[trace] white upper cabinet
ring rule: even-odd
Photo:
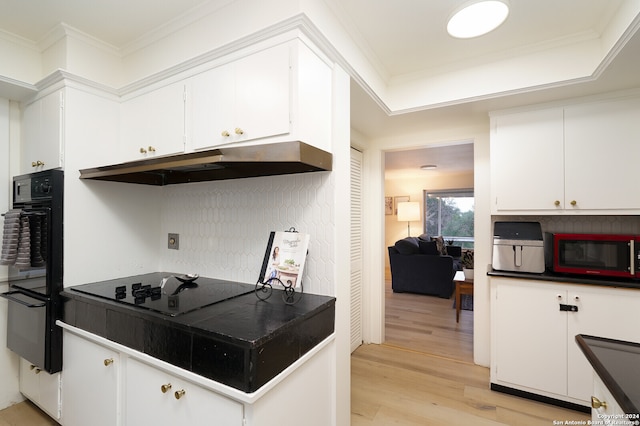
[[[64,166],[63,126],[64,89],[59,89],[25,106],[23,112],[23,139],[21,145],[21,173],[28,173],[60,167]]]
[[[492,214],[638,214],[640,210],[640,197],[634,196],[635,186],[630,176],[640,154],[640,98],[601,101],[532,111],[491,115],[491,155]]]
[[[224,144],[262,138],[289,133],[290,96],[289,45],[279,45],[230,63],[225,64],[194,77],[191,81],[191,114],[192,148],[199,149]]]
[[[636,98],[565,107],[565,194],[570,207],[575,210],[640,210],[640,203],[633,171],[637,169],[640,156],[640,99]]]
[[[121,125],[120,158],[122,162],[179,153],[184,151],[185,131],[184,123],[185,109],[185,86],[183,82],[176,82],[141,94],[124,101],[121,106]]]
[[[493,187],[493,199],[492,208],[501,212],[530,210],[535,211],[558,211],[564,207],[563,115],[562,107],[493,117],[491,125],[491,176]]]
[[[236,144],[251,141],[252,144],[297,140],[330,151],[331,107],[331,69],[298,40],[267,48],[234,61],[223,64],[195,76],[188,81],[190,86],[187,114],[187,133],[190,137],[190,148],[195,150],[230,144]]]

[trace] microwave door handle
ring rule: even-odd
[[[635,259],[636,255],[635,250],[635,241],[631,239],[629,243],[630,247],[630,251],[629,249],[630,255],[630,274],[635,277]]]
[[[515,246],[514,244],[513,248],[514,252],[514,266],[519,267],[523,266],[522,265],[522,254],[523,246]]]

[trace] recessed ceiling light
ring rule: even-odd
[[[493,0],[474,0],[466,3],[452,15],[447,24],[447,30],[450,35],[456,38],[471,38],[486,34],[492,31],[498,27],[505,21],[509,14],[509,6],[505,1]]]
[[[427,165],[423,165],[419,168],[422,170],[433,170],[437,168],[437,165],[429,164]]]

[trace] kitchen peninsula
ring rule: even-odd
[[[611,424],[637,424],[640,419],[640,372],[637,368],[640,358],[640,344],[584,335],[577,335],[576,342],[593,368],[594,374],[594,387],[591,402],[593,420]]]
[[[216,419],[216,424],[259,425],[275,414],[286,417],[293,411],[303,410],[307,413],[319,411],[321,406],[305,396],[306,386],[314,387],[314,397],[330,398],[331,385],[325,373],[331,368],[328,347],[333,344],[335,298],[310,294],[297,295],[292,304],[283,291],[274,289],[267,300],[256,297],[253,285],[200,277],[191,283],[180,283],[172,273],[153,273],[67,288],[64,292],[65,302],[64,317],[60,324],[64,330],[65,378],[62,391],[64,425],[82,424],[95,417],[96,411],[104,410],[105,424],[115,424],[119,416],[134,424],[150,418],[147,405],[141,403],[147,398],[158,399],[152,410],[159,419],[174,418],[180,424]],[[84,380],[88,378],[100,380],[96,385],[99,395],[90,395],[78,391],[84,387],[74,384],[74,379]],[[141,292],[137,284],[150,285],[146,300],[131,298],[132,292]],[[318,413],[312,417],[321,425],[329,421],[327,413]],[[164,277],[172,277],[154,298],[151,288],[158,288]],[[181,409],[178,403],[190,404],[190,409]],[[194,406],[197,397],[203,404],[199,409]],[[109,369],[119,372],[113,377],[106,373]]]

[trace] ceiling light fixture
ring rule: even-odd
[[[433,170],[437,168],[437,165],[431,164],[426,164],[428,165],[423,165],[419,168],[422,170]]]
[[[448,33],[453,37],[466,39],[480,36],[488,33],[499,27],[505,21],[509,14],[509,6],[506,0],[473,0],[466,3],[453,13],[448,22],[447,27]]]

